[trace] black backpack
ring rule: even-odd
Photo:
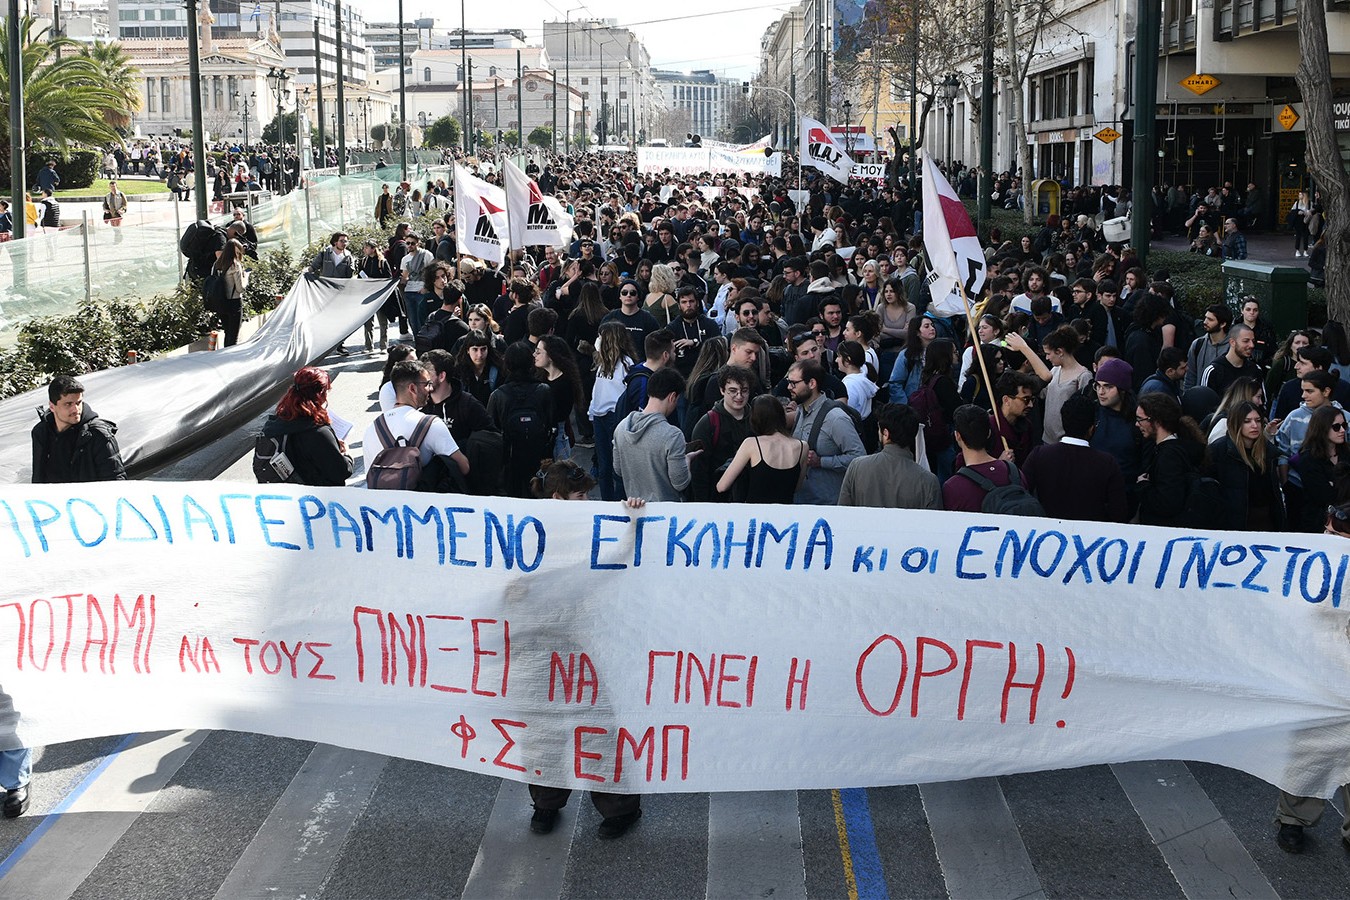
[[[224,274],[213,270],[205,279],[203,285],[203,303],[206,310],[215,313],[219,313],[223,311],[227,301],[226,292],[226,286]]]
[[[641,410],[645,403],[638,402],[646,391],[646,384],[645,379],[649,379],[653,372],[645,367],[639,369],[635,368],[626,374],[623,381],[624,389],[616,404],[615,411],[621,421],[633,412]],[[634,386],[639,378],[644,379],[644,383],[640,387]]]
[[[431,313],[415,336],[415,347],[419,355],[434,349],[450,350],[454,342],[468,333],[469,329],[458,317],[448,313],[443,315],[438,310]]]
[[[982,474],[967,466],[962,468],[956,473],[970,480],[987,493],[981,504],[981,512],[993,515],[1002,515],[1044,517],[1046,512],[1040,502],[1022,486],[1020,474],[1016,466],[1010,462],[1005,462],[1011,482],[1007,485],[997,486],[989,479]]]
[[[199,256],[206,247],[216,231],[215,227],[207,220],[199,220],[188,225],[180,238],[179,247],[181,254],[190,259],[194,259]]]
[[[255,437],[255,447],[253,461],[253,471],[259,484],[291,483],[303,483],[298,476],[292,462],[286,452],[289,435],[271,436],[259,434]]]
[[[546,411],[550,395],[546,385],[515,383],[501,387],[509,401],[501,426],[502,435],[504,471],[508,489],[520,490],[537,469],[541,460],[552,455],[552,447],[554,423],[550,421]]]

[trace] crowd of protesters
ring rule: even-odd
[[[1350,459],[1345,450],[1350,342],[1340,322],[1277,335],[1256,298],[1191,311],[1164,270],[1150,269],[1126,246],[1104,240],[1088,213],[1050,218],[1038,233],[1015,242],[989,236],[986,283],[971,317],[942,315],[929,302],[926,253],[906,186],[857,181],[845,186],[813,174],[800,192],[789,178],[637,174],[631,156],[548,157],[526,171],[576,217],[570,246],[514,250],[499,268],[458,254],[449,187],[442,181],[385,187],[373,213],[385,226],[438,209],[428,234],[398,223],[386,246],[370,240],[354,255],[339,232],[310,267],[315,276],[395,279],[400,288],[365,328],[365,349],[388,353],[380,408],[363,444],[369,487],[413,486],[392,451],[415,446],[417,484],[424,489],[574,499],[830,504],[1048,516],[1075,520],[1237,530],[1339,532],[1350,505]],[[1282,799],[1280,846],[1297,853],[1312,801]],[[1129,195],[1108,187],[1094,198],[1119,212]],[[569,460],[577,446],[595,448],[589,473]],[[309,470],[330,472],[338,484],[352,468],[335,459]],[[339,441],[317,441],[316,452],[346,455]],[[493,165],[480,164],[475,173],[500,182]],[[641,812],[621,802],[628,825]]]

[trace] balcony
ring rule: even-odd
[[[1296,19],[1296,0],[1214,0],[1213,39],[1217,41],[1230,41],[1235,38],[1293,24]]]

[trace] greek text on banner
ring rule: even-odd
[[[948,513],[775,506],[657,505],[646,507],[275,486],[127,482],[11,488],[0,497],[0,681],[18,716],[0,717],[0,746],[39,745],[107,734],[189,728],[233,729],[330,743],[543,784],[634,792],[794,789],[927,782],[1141,759],[1192,758],[1239,768],[1299,794],[1323,795],[1350,778],[1350,605],[1345,599],[1350,543],[1320,535],[1212,533]]]

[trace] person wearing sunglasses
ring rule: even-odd
[[[1291,467],[1298,475],[1302,489],[1302,506],[1299,519],[1290,523],[1294,530],[1310,533],[1320,533],[1325,525],[1325,511],[1336,499],[1335,475],[1338,465],[1349,458],[1346,453],[1347,416],[1343,410],[1333,404],[1326,404],[1314,411],[1309,420],[1306,434],[1299,450],[1292,459]]]
[[[607,314],[600,324],[612,321],[619,322],[629,331],[634,347],[639,348],[644,347],[647,335],[657,330],[661,327],[656,318],[649,312],[642,308],[642,291],[637,282],[631,279],[625,279],[620,284],[618,293],[620,308]]]

